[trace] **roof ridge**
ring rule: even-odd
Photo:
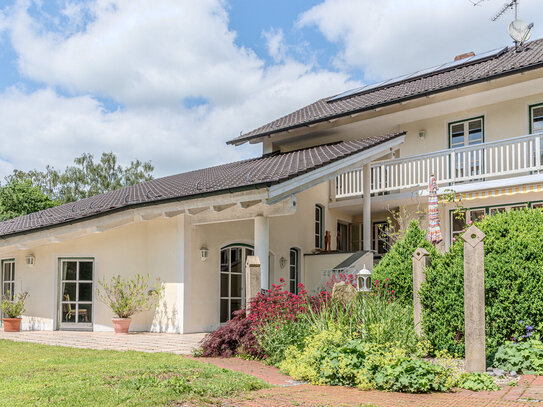
[[[383,85],[357,92],[329,103],[330,99],[337,98],[340,94],[318,99],[314,102],[228,141],[227,144],[242,144],[250,140],[296,128],[369,110],[379,107],[391,105],[407,100],[447,91],[456,87],[475,84],[488,79],[511,75],[520,72],[543,67],[543,38],[538,38],[523,45],[520,51],[511,46],[496,49],[488,52],[496,52],[486,57],[457,63],[453,61],[432,67],[430,72],[416,75],[419,71],[383,81]],[[405,80],[393,81],[404,76]],[[446,64],[453,64],[445,68]]]

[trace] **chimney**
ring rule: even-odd
[[[475,56],[475,54],[472,50],[472,52],[470,52],[458,55],[454,58],[454,61],[456,61],[464,59]]]

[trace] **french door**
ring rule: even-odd
[[[462,121],[449,124],[449,144],[451,148],[464,147],[480,144],[484,142],[484,126],[483,117]],[[481,173],[480,168],[483,163],[481,161],[481,150],[477,150],[468,151],[462,154],[456,154],[455,170],[455,177],[460,177],[471,176]]]
[[[245,274],[244,269],[247,256],[251,256],[254,252],[252,248],[244,245],[232,245],[226,247],[221,250],[220,279],[220,323],[224,323],[231,319],[233,312],[240,309],[244,305],[245,295]]]
[[[93,307],[94,263],[93,259],[61,259],[59,262],[60,275],[59,300],[59,329],[92,330]]]

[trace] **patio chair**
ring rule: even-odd
[[[75,314],[75,310],[72,308],[72,304],[70,303],[64,303],[63,306],[63,311],[65,314],[66,320],[68,320]],[[79,309],[78,314],[79,318],[77,319],[81,322],[88,322],[88,320],[87,309]],[[69,294],[64,294],[64,301],[70,302],[70,298]]]

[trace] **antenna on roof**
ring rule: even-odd
[[[515,19],[517,16],[517,6],[518,0],[512,0],[512,1],[505,3],[498,13],[493,17],[492,16],[491,21],[496,21],[509,9],[514,7],[515,9]]]
[[[509,9],[514,9],[515,13],[515,20],[509,24],[509,33],[515,44],[515,48],[518,52],[520,46],[521,46],[527,41],[528,41],[531,35],[531,30],[535,23],[527,23],[522,20],[518,19],[518,6],[519,0],[512,0],[504,4],[501,10],[490,20],[492,21],[496,21]]]

